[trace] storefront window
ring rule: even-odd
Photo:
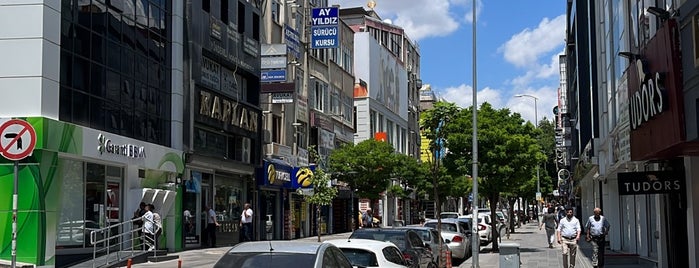
[[[215,185],[214,208],[216,212],[218,221],[221,225],[218,229],[218,237],[222,244],[236,244],[239,240],[239,229],[240,217],[244,203],[242,196],[243,186],[240,177],[236,175],[228,175],[216,174],[215,181]]]
[[[84,230],[83,201],[84,185],[83,180],[84,176],[83,171],[83,163],[79,161],[59,159],[58,177],[62,178],[61,189],[58,191],[61,195],[58,201],[63,205],[59,206],[59,219],[56,244],[58,246],[82,246],[88,236]]]

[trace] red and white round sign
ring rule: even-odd
[[[33,127],[27,121],[16,119],[12,119],[0,125],[0,154],[9,160],[17,161],[25,158],[31,155],[36,145],[36,133]]]

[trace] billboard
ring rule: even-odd
[[[355,89],[355,94],[362,92],[358,95],[367,94],[371,98],[381,103],[394,113],[407,120],[408,116],[408,80],[407,71],[404,65],[390,52],[383,47],[371,36],[369,32],[359,32],[354,35],[355,49],[355,74],[356,80],[360,88]]]

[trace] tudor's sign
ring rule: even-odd
[[[643,70],[648,67],[639,59],[636,63],[638,70],[639,83],[640,87],[638,91],[634,92],[629,99],[629,106],[631,130],[634,130],[644,123],[657,116],[668,108],[667,101],[666,92],[664,84],[664,76],[660,73],[648,74]]]
[[[618,189],[619,195],[632,195],[655,194],[663,194],[667,193],[678,194],[683,194],[685,190],[685,180],[682,173],[666,171],[651,171],[647,172],[638,172],[618,173]]]

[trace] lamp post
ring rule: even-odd
[[[478,158],[477,119],[477,64],[476,34],[477,32],[476,1],[472,1],[472,43],[473,41],[472,48],[473,66],[472,73],[473,78],[472,117],[472,178],[473,182],[472,193],[472,223],[473,229],[471,233],[477,236],[478,232]],[[479,239],[472,239],[472,268],[479,268],[479,251],[480,247],[479,243]]]
[[[528,94],[518,94],[514,96],[519,98],[524,97],[531,98],[534,100],[535,108],[535,128],[538,128],[537,104],[538,98],[532,95]],[[540,186],[539,171],[539,163],[537,162],[536,170],[537,174],[537,191],[536,195],[537,199],[537,210],[538,209],[540,200],[538,200],[541,196]]]

